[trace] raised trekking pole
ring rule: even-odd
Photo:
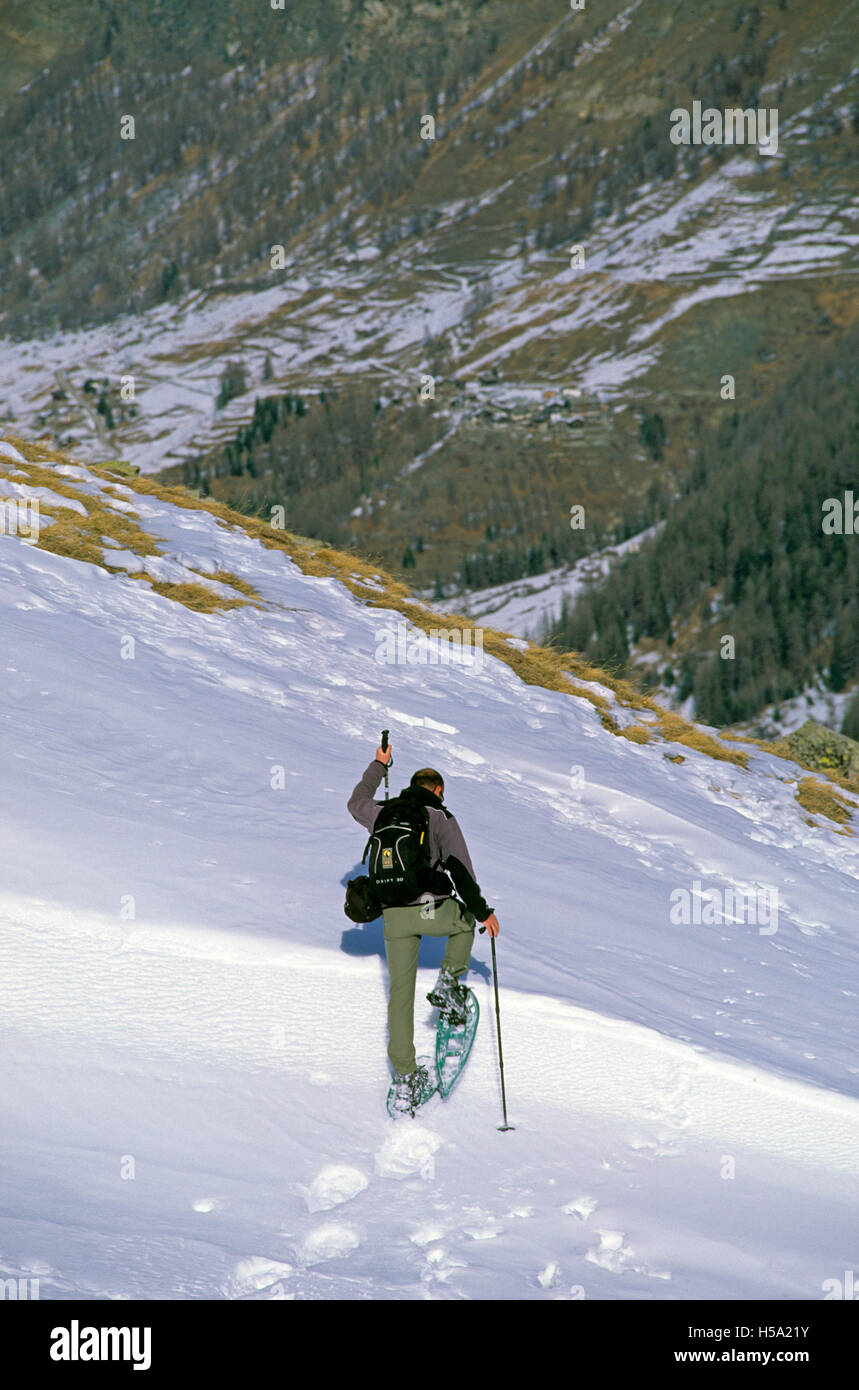
[[[389,730],[382,730],[381,743],[381,748],[383,752],[387,752],[388,746],[388,740]],[[388,764],[386,764],[384,773],[385,789],[385,800],[389,800]]]
[[[501,1036],[500,1015],[495,938],[490,936],[491,946],[497,1026],[498,1043],[504,1122],[498,1129],[503,1132],[515,1129],[515,1126],[510,1125],[507,1118],[502,1045]],[[481,926],[481,932],[485,929]]]

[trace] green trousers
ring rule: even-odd
[[[395,1070],[403,1076],[416,1068],[414,1040],[414,1010],[416,977],[421,937],[425,935],[448,937],[443,963],[457,978],[468,970],[476,923],[474,916],[453,898],[447,898],[433,911],[431,905],[386,908],[383,913],[385,944],[390,983],[388,1018],[389,1039],[388,1056]]]

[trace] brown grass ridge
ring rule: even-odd
[[[213,499],[198,497],[183,486],[166,486],[141,475],[125,479],[120,488],[108,483],[104,491],[125,498],[129,492],[156,497],[185,509],[206,511],[230,531],[242,532],[272,550],[282,552],[307,575],[336,579],[365,605],[398,612],[417,628],[427,632],[447,624],[483,632],[483,649],[509,666],[523,682],[587,700],[597,711],[604,729],[637,744],[649,743],[655,736],[747,770],[750,754],[725,742],[746,743],[798,766],[805,766],[783,744],[725,734],[719,740],[636,689],[634,685],[586,662],[579,654],[529,643],[526,649],[511,645],[511,634],[487,628],[458,613],[442,613],[425,607],[403,583],[361,557],[277,528],[258,517],[244,515]],[[132,513],[117,513],[60,476],[45,463],[69,464],[73,460],[41,444],[6,436],[29,462],[13,465],[26,472],[33,483],[80,501],[88,508],[86,519],[72,509],[40,507],[55,520],[39,538],[40,547],[106,567],[101,536],[108,535],[139,555],[160,555],[155,537],[141,528]],[[155,591],[198,611],[211,612],[264,601],[251,585],[233,573],[221,572],[203,577],[234,589],[243,597],[228,600],[201,585],[149,582]],[[845,825],[855,805],[831,790],[818,776],[853,792],[859,790],[837,772],[819,773],[800,782],[796,800],[807,810]],[[613,718],[606,696],[577,682],[599,685],[612,692],[619,706],[650,718],[622,726]],[[684,761],[683,754],[674,753],[670,761]]]
[[[105,537],[113,540],[122,548],[142,557],[163,555],[158,539],[140,525],[137,513],[116,510],[97,495],[75,486],[74,480],[61,475],[45,463],[67,465],[72,461],[46,446],[6,435],[7,440],[25,457],[26,462],[0,459],[24,475],[33,487],[44,487],[59,495],[82,505],[87,510],[84,516],[74,507],[64,507],[61,503],[39,499],[39,516],[51,522],[40,529],[36,547],[49,552],[99,566],[107,571],[147,582],[154,591],[198,612],[218,612],[244,606],[250,602],[262,604],[261,596],[245,581],[228,571],[202,575],[203,579],[234,589],[240,597],[228,598],[203,584],[161,582],[144,573],[131,573],[110,563],[110,550],[105,548]],[[119,496],[109,485],[103,491]]]

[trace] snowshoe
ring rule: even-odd
[[[387,1110],[392,1119],[407,1116],[413,1118],[416,1112],[438,1089],[438,1078],[429,1058],[417,1058],[417,1066],[415,1071],[404,1076],[397,1075],[389,1090],[387,1100]]]
[[[464,1011],[465,1016],[462,1023],[454,1026],[449,1017],[441,1014],[438,1022],[436,1041],[436,1067],[439,1091],[444,1099],[448,1096],[460,1074],[470,1053],[479,1020],[479,1005],[476,997],[470,989],[462,987],[466,996]]]

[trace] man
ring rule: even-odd
[[[468,970],[477,919],[494,938],[501,929],[494,912],[483,899],[460,827],[443,805],[444,785],[442,775],[430,767],[416,771],[400,800],[427,808],[429,868],[426,891],[406,905],[383,908],[384,936],[390,983],[388,1017],[389,1039],[388,1055],[396,1074],[397,1097],[407,1104],[417,1102],[427,1083],[427,1069],[417,1066],[414,1045],[414,999],[420,942],[422,935],[447,936],[447,944],[438,979],[427,999],[456,1026],[465,1021],[466,990],[459,980]],[[392,757],[390,744],[385,751],[380,746],[347,803],[352,817],[371,833],[382,807],[373,799]],[[462,899],[462,904],[453,896],[453,887]]]

